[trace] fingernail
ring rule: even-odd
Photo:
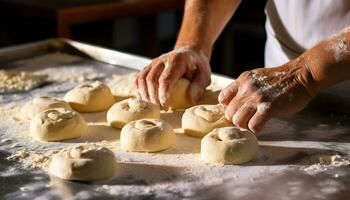
[[[233,115],[232,120],[232,121],[235,125],[238,120],[240,116],[238,115],[240,115],[239,112],[237,112]]]
[[[219,96],[218,97],[218,101],[221,102],[226,98],[226,94],[224,92],[220,92]]]

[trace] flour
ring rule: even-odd
[[[261,102],[263,103],[259,103],[257,106],[257,112],[261,114],[265,114],[270,108],[271,107],[271,103],[269,102]]]
[[[344,58],[348,56],[350,52],[350,48],[347,42],[347,36],[350,30],[350,27],[349,27],[347,28],[346,28],[340,32],[332,35],[327,38],[327,41],[331,44],[326,49],[333,52],[333,54],[335,62],[339,62],[343,60]]]
[[[328,50],[332,51],[334,55],[335,62],[339,62],[341,61],[349,54],[350,50],[350,49],[347,43],[346,38],[344,35],[339,35],[339,36],[334,38],[335,41],[332,42],[328,48]]]
[[[285,90],[284,85],[277,85],[269,83],[268,78],[268,77],[257,73],[253,73],[251,77],[251,79],[257,86],[259,88],[258,91],[260,93],[265,97],[266,97],[272,100],[276,98],[285,93]]]
[[[319,172],[328,170],[335,167],[339,167],[348,166],[350,165],[350,161],[347,159],[339,155],[324,155],[320,154],[322,155],[315,155],[310,158],[310,161],[311,165],[307,167],[303,168],[303,170],[309,173],[317,173]]]
[[[133,83],[136,77],[137,73],[135,72],[136,73],[123,74],[125,75],[114,74],[111,78],[106,81],[107,84],[111,89],[112,94],[115,96],[117,101],[119,101],[125,99],[129,97],[136,97],[137,95],[137,89],[133,86],[135,85],[129,83]]]
[[[47,79],[45,75],[36,75],[32,73],[23,71],[9,70],[0,70],[0,93],[13,92],[23,92],[31,90],[41,85],[46,82],[47,82]]]

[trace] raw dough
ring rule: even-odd
[[[41,96],[33,99],[25,104],[24,105],[21,110],[21,114],[26,118],[28,119],[32,119],[34,116],[43,111],[48,109],[57,108],[65,108],[69,109],[71,108],[68,103],[64,102],[64,101],[54,97],[45,96]]]
[[[190,81],[184,78],[180,78],[182,79],[179,79],[173,88],[170,92],[169,97],[166,103],[166,107],[168,107],[172,109],[183,109],[191,107],[193,104],[189,101],[187,93],[188,89],[190,85]]]
[[[103,147],[93,144],[83,144],[70,148],[63,149],[54,155],[49,166],[49,172],[54,175],[60,178],[69,180],[80,181],[94,181],[106,179],[110,178],[114,176],[117,170],[117,163],[116,158],[113,152],[107,148]]]
[[[142,119],[140,120],[133,121],[124,126],[121,132],[120,138],[121,146],[124,150],[130,151],[143,152],[154,152],[163,150],[167,149],[171,147],[175,144],[176,140],[176,136],[171,125],[164,121],[160,119]]]
[[[96,112],[106,110],[112,106],[115,102],[114,98],[108,86],[100,82],[97,81],[92,83],[87,83],[79,85],[71,90],[66,94],[64,98],[70,105],[73,109],[79,112]]]
[[[204,136],[215,128],[219,128],[229,126],[233,124],[224,117],[224,108],[220,105],[199,105],[187,109],[183,115],[182,120],[182,127],[187,135],[198,137],[202,137]]]
[[[57,141],[76,138],[79,137],[86,131],[87,127],[86,123],[81,115],[75,111],[69,109],[61,108],[52,109],[46,110],[42,112],[37,115],[31,120],[30,127],[30,132],[34,139],[42,141]]]
[[[116,103],[108,110],[107,115],[107,120],[110,126],[117,128],[121,128],[126,124],[132,121],[144,118],[160,118],[160,110],[159,106],[153,104],[136,98],[130,98]]]
[[[204,137],[201,142],[201,159],[208,163],[229,164],[240,164],[245,163],[251,160],[255,157],[258,150],[258,143],[257,139],[254,134],[247,130],[230,126],[232,127],[228,127],[220,128],[215,129]]]

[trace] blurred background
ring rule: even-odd
[[[0,48],[20,44],[56,37],[64,37],[117,50],[153,58],[172,49],[181,24],[184,0],[0,0]],[[250,69],[264,66],[264,47],[266,37],[264,27],[265,20],[264,9],[266,0],[244,0],[216,43],[211,61],[212,71],[233,77],[237,77],[242,72]]]

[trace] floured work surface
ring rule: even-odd
[[[29,121],[22,119],[19,112],[22,105],[33,97],[44,95],[62,97],[70,88],[83,81],[100,80],[110,85],[113,91],[117,88],[122,89],[125,94],[133,93],[130,87],[134,71],[83,58],[61,53],[53,53],[25,60],[20,60],[10,64],[17,70],[23,70],[46,76],[48,81],[40,87],[28,92],[13,92],[1,94],[0,101],[0,148],[1,152],[0,195],[2,199],[27,199],[31,198],[60,199],[64,198],[77,199],[112,199],[118,197],[118,199],[215,199],[230,199],[234,198],[247,199],[323,199],[345,199],[350,192],[350,167],[349,163],[350,141],[350,116],[345,110],[330,112],[326,108],[315,106],[289,119],[275,119],[269,122],[259,137],[260,143],[260,152],[255,160],[240,166],[228,166],[208,165],[199,160],[200,139],[181,135],[180,122],[182,112],[162,113],[162,118],[172,124],[178,132],[176,147],[169,150],[157,153],[137,153],[125,152],[120,149],[119,138],[120,131],[107,126],[106,121],[106,112],[82,114],[89,125],[89,132],[81,138],[62,142],[37,142],[30,139],[28,131]],[[85,142],[97,143],[108,147],[114,151],[119,162],[119,172],[116,177],[110,180],[90,184],[66,181],[47,175],[43,169],[52,155],[56,151],[64,147]],[[217,94],[216,90],[225,86],[228,82],[222,82],[216,77],[212,86],[213,92],[207,92],[207,101],[214,101]]]

